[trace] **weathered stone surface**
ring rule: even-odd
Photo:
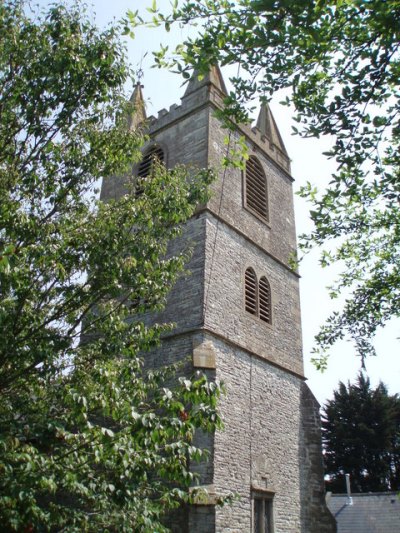
[[[210,340],[197,345],[197,341],[194,341],[193,346],[193,366],[196,368],[203,368],[216,369],[216,362],[215,349],[213,344]]]
[[[213,76],[189,86],[180,106],[175,105],[149,121],[151,138],[164,149],[166,163],[170,168],[181,162],[195,167],[220,166],[221,158],[238,142],[239,136],[244,135],[251,155],[255,155],[261,163],[267,180],[270,219],[266,223],[245,208],[243,200],[243,175],[239,169],[220,169],[218,180],[212,185],[213,195],[207,206],[200,206],[195,215],[186,225],[183,236],[171,244],[169,254],[189,248],[193,251],[188,267],[190,274],[181,278],[169,296],[165,310],[146,319],[176,323],[174,331],[164,339],[162,346],[147,356],[147,364],[155,366],[184,359],[186,364],[182,372],[192,372],[194,368],[203,369],[210,379],[220,378],[226,385],[226,394],[221,398],[220,409],[225,428],[214,435],[197,434],[195,444],[210,449],[210,462],[191,465],[199,475],[200,484],[210,487],[211,498],[183,509],[169,521],[174,532],[207,533],[250,533],[254,529],[252,491],[273,497],[274,533],[335,533],[335,524],[325,505],[318,405],[304,382],[298,276],[290,267],[290,258],[296,249],[292,183],[289,160],[277,133],[238,125],[238,131],[231,133],[229,147],[224,142],[227,132],[214,116],[214,110],[223,103],[224,87],[214,72]],[[266,276],[271,286],[272,321],[270,325],[244,310],[244,272],[250,265],[258,277]],[[121,194],[121,180],[108,180],[103,187],[102,197],[106,199]],[[214,505],[217,498],[230,493],[238,495],[231,505],[222,507]]]
[[[274,513],[275,531],[284,532],[301,532],[300,503],[300,475],[299,452],[300,416],[300,395],[302,379],[273,366],[241,349],[233,349],[221,341],[217,343],[217,377],[223,377],[228,394],[222,400],[221,405],[225,426],[224,431],[216,433],[214,457],[215,467],[214,482],[217,493],[231,491],[240,494],[240,500],[234,502],[232,506],[217,510],[217,532],[228,532],[234,523],[236,531],[247,532],[252,531],[250,488],[262,487],[274,493]]]
[[[303,366],[301,340],[300,306],[298,287],[298,277],[286,267],[269,256],[253,243],[223,222],[216,220],[211,213],[207,213],[206,226],[205,301],[205,327],[250,351],[299,375],[303,375]],[[244,310],[244,272],[249,265],[253,268],[259,280],[264,274],[270,282],[272,295],[272,324],[267,324]]]
[[[301,416],[302,426],[300,452],[300,461],[301,471],[300,471],[302,502],[301,508],[302,514],[302,522],[307,524],[307,529],[303,529],[304,533],[329,533],[336,532],[336,521],[326,506],[321,500],[320,495],[324,490],[323,473],[323,462],[321,452],[321,435],[319,409],[319,405],[306,383],[303,383],[301,393]]]

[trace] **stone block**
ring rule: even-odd
[[[216,357],[214,345],[211,341],[205,341],[200,344],[196,345],[196,341],[194,341],[193,358],[193,366],[196,368],[201,368],[216,369]]]

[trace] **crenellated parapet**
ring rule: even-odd
[[[227,92],[220,70],[218,66],[212,66],[208,74],[199,79],[195,72],[188,84],[180,105],[176,104],[171,105],[169,109],[163,109],[158,112],[157,117],[153,116],[148,117],[147,122],[150,135],[154,134],[193,113],[198,109],[208,105],[215,109],[224,109]],[[286,173],[290,175],[290,160],[273,116],[268,104],[262,104],[257,121],[255,126],[244,124],[236,124],[238,133],[244,136],[250,146],[254,146],[261,150]]]

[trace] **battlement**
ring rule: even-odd
[[[164,108],[157,112],[157,117],[151,116],[147,119],[150,136],[191,114],[200,108],[209,105],[215,109],[223,109],[226,94],[210,80],[188,86],[180,105],[175,103],[170,106],[168,110]],[[290,159],[287,153],[273,117],[269,107],[263,104],[261,108],[259,117],[255,126],[244,124],[237,124],[237,128],[240,133],[245,136],[249,144],[261,150],[270,159],[280,167],[285,173],[290,175],[291,170],[290,165]]]

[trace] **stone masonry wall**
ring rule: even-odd
[[[208,206],[212,211],[236,229],[245,234],[268,253],[286,265],[296,249],[296,238],[292,184],[293,180],[288,174],[284,172],[261,151],[258,146],[248,140],[249,154],[257,157],[263,167],[267,180],[269,207],[269,224],[265,223],[243,207],[243,171],[236,168],[221,170],[219,180],[213,185],[214,195]],[[227,146],[223,143],[227,133],[213,114],[213,110],[210,110],[209,151],[209,164],[218,168],[222,159],[227,153]],[[234,148],[237,140],[241,133],[232,133],[230,147]]]
[[[177,164],[184,164],[196,168],[208,167],[208,130],[209,126],[208,115],[208,110],[204,108],[188,115],[181,113],[175,112],[174,116],[177,119],[170,122],[173,117],[165,115],[165,127],[163,127],[163,121],[159,121],[153,125],[154,135],[151,142],[156,141],[165,151],[166,158],[165,161],[168,168],[172,168]]]
[[[152,314],[149,318],[153,321],[158,322],[166,322],[175,324],[175,334],[189,329],[201,327],[203,323],[204,272],[205,254],[205,216],[201,215],[191,219],[185,226],[182,237],[177,238],[171,243],[168,253],[172,255],[184,251],[191,251],[191,257],[186,266],[186,273],[180,277],[178,281],[169,294],[167,300],[167,305],[164,311]]]
[[[301,459],[301,467],[300,476],[302,488],[302,520],[303,526],[302,533],[336,533],[336,522],[326,505],[324,495],[325,491],[323,477],[324,473],[323,466],[321,436],[321,421],[319,411],[319,405],[306,383],[303,383],[301,393],[301,404],[302,438],[300,447]]]
[[[205,282],[205,327],[210,330],[225,337],[246,349],[302,375],[303,371],[301,336],[300,307],[298,288],[298,278],[285,267],[271,258],[239,234],[209,214],[207,218],[207,233]],[[263,275],[267,276],[271,287],[272,315],[272,325],[262,321],[257,317],[245,311],[244,304],[244,272],[249,265],[253,267],[259,279]]]
[[[180,278],[168,297],[168,302],[165,311],[153,314],[150,320],[158,322],[171,322],[176,324],[176,333],[202,325],[203,317],[204,273],[205,241],[205,224],[204,215],[195,215],[185,226],[183,236],[172,242],[169,248],[169,254],[191,250],[192,254],[187,267],[188,273]],[[158,119],[150,129],[154,132],[152,140],[147,144],[158,143],[164,151],[165,163],[168,168],[173,168],[178,164],[190,165],[193,169],[207,167],[208,131],[208,113],[206,108],[201,109],[195,114],[187,115],[181,107],[174,106],[170,115],[164,110],[160,111]]]
[[[224,379],[227,392],[220,405],[226,429],[217,433],[215,439],[215,464],[214,483],[216,492],[224,494],[230,491],[238,494],[240,498],[231,505],[216,510],[216,532],[221,533],[247,533],[252,531],[252,521],[250,489],[268,490],[274,493],[273,503],[274,533],[300,533],[300,470],[299,459],[301,379],[270,365],[266,362],[241,350],[229,347],[219,340],[214,340],[217,356],[217,375]]]

